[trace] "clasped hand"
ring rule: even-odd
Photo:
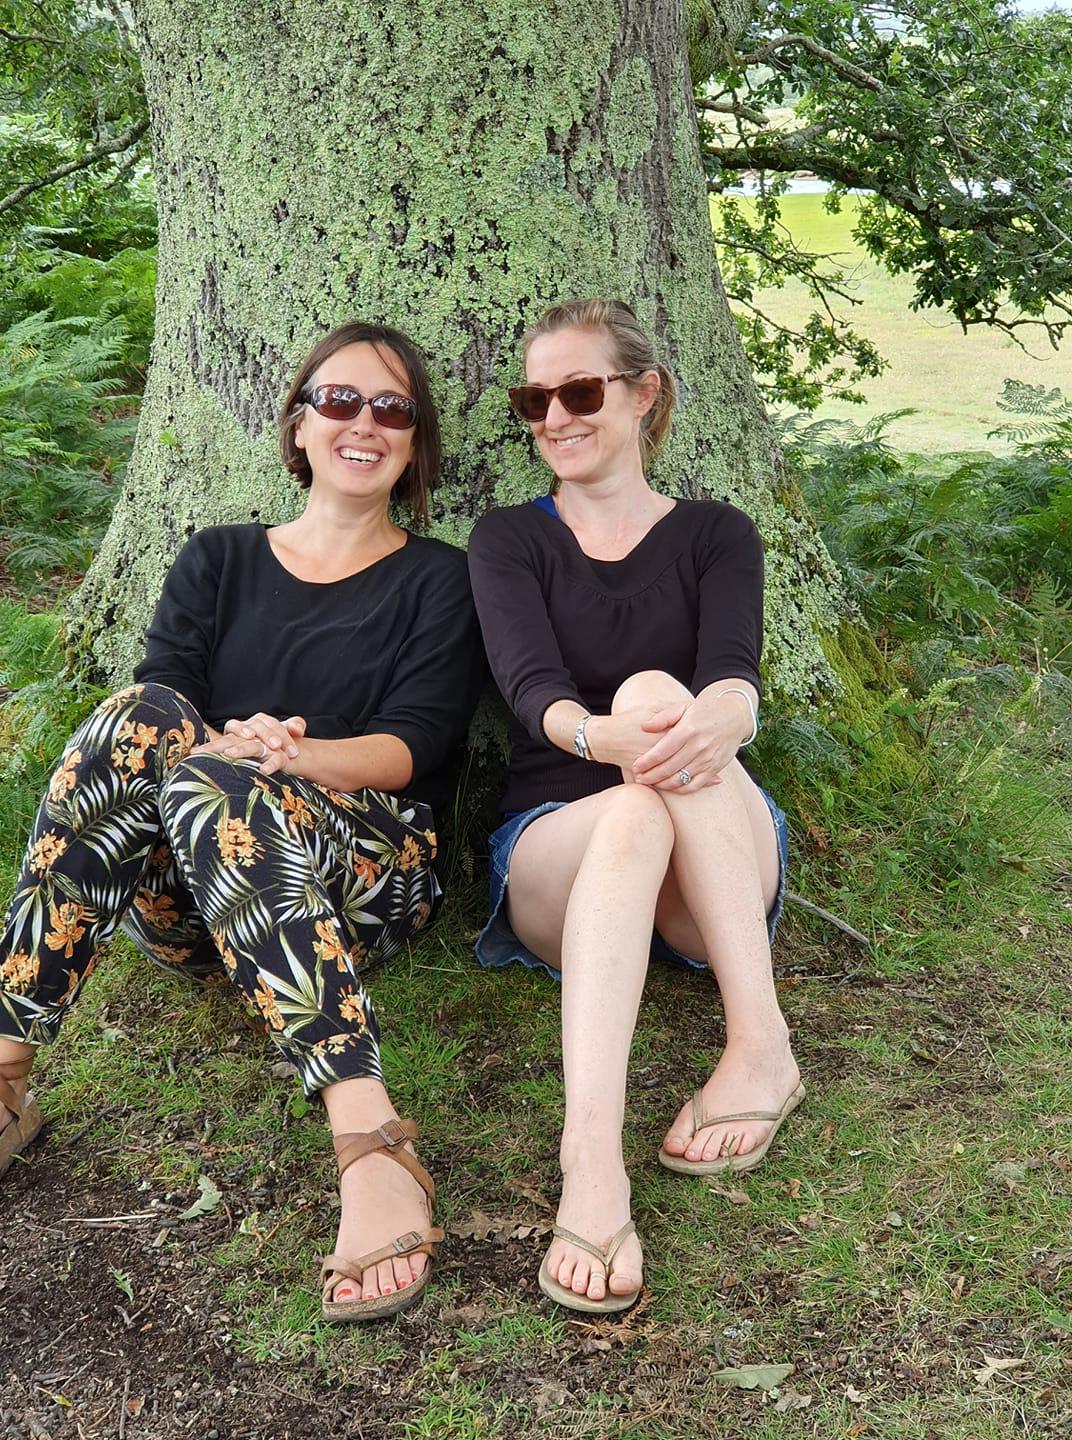
[[[601,718],[594,751],[596,758],[632,771],[636,782],[663,790],[682,791],[680,772],[687,772],[689,792],[721,782],[721,773],[735,757],[741,742],[741,714],[732,700],[715,696],[708,698],[700,696],[692,700],[665,705],[653,710],[635,710]],[[660,737],[652,744],[652,734]]]
[[[215,734],[212,740],[193,749],[192,754],[220,754],[229,758],[252,759],[260,762],[258,768],[266,776],[286,769],[288,761],[298,758],[299,750],[296,742],[305,736],[306,722],[301,716],[292,716],[282,721],[261,711],[246,720],[230,719],[224,725],[222,734]]]

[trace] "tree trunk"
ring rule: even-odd
[[[128,675],[166,568],[184,537],[208,523],[289,518],[300,497],[278,464],[273,420],[292,369],[318,335],[347,317],[384,320],[410,333],[429,354],[444,421],[446,480],[434,497],[434,531],[460,543],[483,508],[535,494],[544,483],[522,429],[508,415],[504,388],[519,379],[519,332],[551,302],[579,294],[622,295],[657,333],[663,355],[681,382],[682,404],[656,480],[674,494],[731,498],[755,517],[768,548],[767,669],[781,696],[801,702],[838,688],[822,646],[846,612],[839,580],[790,482],[744,358],[717,274],[688,68],[682,0],[604,0],[536,5],[509,0],[339,0],[329,8],[310,0],[137,0],[137,20],[151,116],[160,216],[158,311],[152,364],[133,462],[106,541],[72,607],[73,652],[111,682]],[[689,1],[711,37],[739,23],[742,0]]]

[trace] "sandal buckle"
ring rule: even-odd
[[[405,1144],[408,1138],[399,1120],[391,1119],[378,1127],[377,1131],[388,1150],[394,1150]]]
[[[422,1243],[422,1237],[417,1231],[411,1231],[397,1238],[392,1242],[396,1253],[400,1255],[412,1250],[417,1246]]]

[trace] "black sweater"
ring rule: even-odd
[[[741,511],[722,502],[678,500],[623,560],[605,562],[585,556],[568,525],[532,502],[488,512],[477,524],[470,539],[469,562],[474,595],[492,671],[512,713],[510,775],[501,808],[510,813],[553,800],[570,801],[622,782],[618,767],[583,761],[551,745],[542,731],[542,715],[555,700],[574,699],[595,714],[608,714],[616,688],[631,675],[650,668],[668,672],[695,693],[719,679],[742,678],[759,688],[763,593],[763,548],[753,521]]]
[[[275,558],[262,525],[213,526],[194,533],[172,564],[147,635],[145,659],[135,669],[136,682],[156,681],[180,691],[214,729],[261,711],[282,719],[295,714],[305,717],[309,738],[336,739],[388,733],[404,741],[413,756],[413,778],[405,794],[441,810],[450,803],[458,757],[485,670],[463,552],[443,542],[409,533],[406,545],[353,576],[322,584],[298,580]]]

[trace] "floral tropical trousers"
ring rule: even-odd
[[[148,682],[106,699],[71,738],[41,805],[0,937],[0,1035],[37,1045],[50,1043],[118,924],[152,961],[204,984],[227,976],[262,1019],[271,1038],[298,1069],[308,1096],[334,1081],[360,1076],[381,1078],[378,1022],[360,976],[361,968],[391,956],[427,923],[441,891],[432,866],[436,844],[429,807],[371,789],[344,794],[283,773],[265,777],[254,762],[189,752],[209,738],[202,720],[181,694]]]

